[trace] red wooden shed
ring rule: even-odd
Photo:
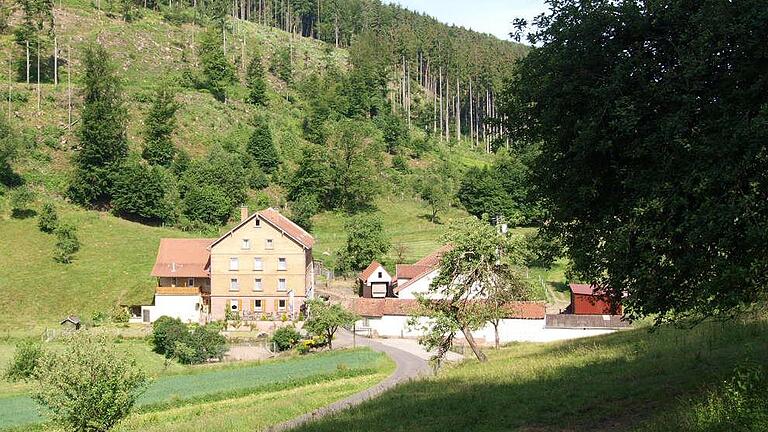
[[[613,303],[611,299],[601,293],[597,286],[588,284],[577,284],[573,283],[569,284],[571,297],[571,304],[567,310],[570,314],[585,315],[607,315],[622,314],[622,308],[620,304],[613,307]]]

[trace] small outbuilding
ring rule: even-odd
[[[69,315],[59,323],[66,330],[79,330],[81,326],[81,322],[79,317],[73,315]]]
[[[614,301],[602,292],[596,285],[569,283],[571,303],[566,310],[566,313],[577,315],[622,315],[622,308],[621,304],[614,304]]]
[[[358,281],[360,288],[360,295],[364,298],[379,298],[394,297],[392,286],[392,277],[384,267],[378,262],[374,260],[369,266],[358,275]]]

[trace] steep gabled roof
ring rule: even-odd
[[[394,291],[396,294],[438,269],[443,254],[454,247],[450,244],[446,244],[421,259],[412,265],[397,265],[397,279],[409,279],[405,283],[396,287]]]
[[[314,237],[310,234],[293,222],[281,214],[273,208],[269,208],[255,213],[241,222],[233,228],[212,243],[209,247],[213,247],[221,241],[232,234],[246,224],[258,217],[271,225],[292,239],[297,243],[306,249],[311,249],[314,244]]]
[[[404,279],[409,280],[421,274],[426,270],[432,268],[428,266],[405,264],[396,264],[396,279]]]
[[[378,261],[374,260],[369,265],[366,269],[359,273],[358,277],[361,281],[366,282],[373,274],[379,267],[383,267]]]
[[[210,253],[208,248],[215,239],[188,239],[162,238],[160,242],[156,259],[151,275],[157,277],[209,277],[209,268]]]
[[[398,285],[394,290],[395,293],[398,293],[407,288],[438,269],[437,265],[433,267],[423,266],[424,270],[420,273],[406,282],[401,285]]]

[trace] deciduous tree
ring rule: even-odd
[[[332,304],[319,299],[307,300],[307,305],[309,312],[309,318],[305,321],[304,328],[313,334],[327,338],[329,349],[332,349],[332,340],[338,328],[354,324],[360,317],[345,309],[340,304]]]

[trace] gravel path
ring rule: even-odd
[[[396,370],[388,378],[374,386],[329,405],[267,429],[270,432],[286,431],[323,417],[359,404],[375,397],[398,384],[406,381],[431,374],[427,361],[415,355],[395,347],[383,344],[361,336],[356,336],[356,345],[369,347],[373,350],[387,354],[396,364]],[[351,346],[352,334],[346,330],[340,329],[333,345],[342,346]]]

